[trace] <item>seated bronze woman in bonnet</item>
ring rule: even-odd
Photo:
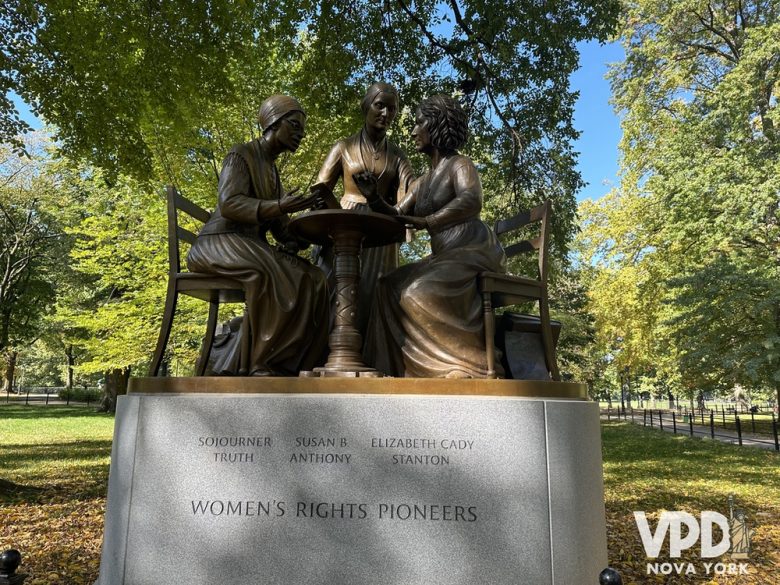
[[[327,347],[328,300],[326,282],[322,272],[294,254],[301,247],[308,245],[288,233],[289,214],[313,207],[319,200],[315,197],[302,197],[283,190],[275,161],[282,152],[295,152],[305,135],[306,114],[300,104],[291,97],[276,94],[264,101],[260,108],[259,119],[263,132],[259,139],[235,146],[224,159],[218,185],[218,204],[210,219],[204,226],[188,255],[187,262],[190,270],[234,278],[243,282],[251,332],[241,331],[240,335],[250,335],[250,363],[247,371],[252,375],[295,375],[302,369],[312,369],[323,356]],[[238,338],[212,359],[214,374],[238,373]],[[273,247],[266,238],[269,231],[282,248]]]

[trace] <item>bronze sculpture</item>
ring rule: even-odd
[[[458,153],[467,138],[467,116],[458,103],[448,96],[435,96],[421,102],[416,113],[416,124],[412,133],[417,149],[431,158],[431,169],[412,185],[406,199],[392,207],[379,196],[376,179],[370,171],[356,174],[353,178],[374,211],[398,216],[408,227],[429,230],[433,254],[419,262],[405,265],[379,279],[364,346],[364,356],[367,363],[392,376],[421,377],[486,377],[487,369],[481,298],[476,287],[476,277],[481,271],[505,272],[506,262],[503,250],[495,234],[480,218],[483,196],[478,173],[471,159]]]
[[[326,158],[320,170],[317,182],[311,189],[316,193],[324,185],[330,193],[340,177],[345,190],[340,202],[343,209],[369,209],[368,203],[353,180],[353,175],[363,172],[371,173],[376,179],[376,195],[392,206],[398,201],[398,193],[405,193],[412,179],[412,169],[404,153],[387,138],[387,131],[396,116],[399,106],[398,92],[393,86],[378,81],[369,87],[361,103],[364,119],[364,126],[359,132],[336,143]],[[360,282],[361,286],[358,302],[357,328],[362,335],[365,331],[370,307],[374,292],[374,285],[381,274],[386,274],[398,267],[398,244],[394,244],[364,249],[361,254]],[[326,248],[321,251],[318,264],[327,273],[333,285],[333,248]]]
[[[303,197],[282,189],[275,161],[282,152],[296,150],[305,135],[306,114],[299,103],[290,96],[274,95],[264,101],[259,110],[259,121],[263,131],[261,138],[234,147],[225,158],[219,180],[217,208],[200,232],[187,257],[189,270],[229,277],[243,282],[251,332],[241,331],[240,335],[250,335],[250,363],[247,371],[252,375],[296,375],[300,370],[313,368],[324,356],[327,344],[328,302],[326,281],[321,271],[294,254],[308,244],[288,232],[289,214],[313,207],[320,201],[317,196]],[[232,348],[224,348],[216,374],[238,373],[237,352]],[[278,248],[272,247],[265,238],[269,230],[280,244]]]

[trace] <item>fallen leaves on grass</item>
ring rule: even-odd
[[[57,503],[53,501],[33,504],[14,504],[0,508],[1,539],[4,548],[16,548],[23,553],[23,563],[19,571],[29,575],[24,585],[92,585],[98,576],[102,537],[105,499],[97,499]]]
[[[621,573],[625,585],[642,585],[656,583],[667,585],[780,585],[780,457],[774,452],[682,437],[676,437],[629,423],[614,423],[603,425],[604,470],[609,562]],[[703,510],[712,510],[728,516],[728,495],[735,495],[736,506],[745,510],[749,527],[754,530],[749,561],[732,561],[728,555],[714,559],[700,559],[698,544],[675,560],[669,557],[668,538],[658,559],[647,559],[633,513],[644,510],[654,531],[661,511],[686,511],[698,518]],[[648,575],[647,564],[656,563],[692,563],[697,574]],[[713,574],[716,563],[748,562],[748,575]],[[706,571],[704,562],[714,563],[709,575]]]

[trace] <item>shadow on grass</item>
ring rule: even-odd
[[[66,494],[69,499],[83,500],[105,495],[109,468],[107,459],[111,452],[111,440],[93,440],[45,445],[13,444],[0,446],[0,473],[4,473],[0,480],[0,503],[44,503],[55,497]],[[6,475],[5,470],[17,470],[13,476]]]
[[[0,419],[18,420],[31,419],[61,419],[86,417],[109,418],[113,418],[114,415],[100,412],[96,412],[94,405],[90,407],[82,406],[52,405],[37,404],[25,405],[0,403]]]
[[[108,440],[81,440],[76,442],[60,443],[47,445],[33,444],[13,444],[0,446],[0,461],[6,467],[34,466],[40,463],[67,460],[99,460],[110,456],[112,441]]]

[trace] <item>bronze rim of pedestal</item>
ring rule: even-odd
[[[526,380],[418,378],[380,378],[359,376],[355,373],[355,377],[225,377],[191,377],[153,378],[148,377],[130,378],[129,392],[135,394],[190,394],[194,393],[227,394],[375,394],[505,397],[575,400],[588,400],[586,385],[582,383]]]

